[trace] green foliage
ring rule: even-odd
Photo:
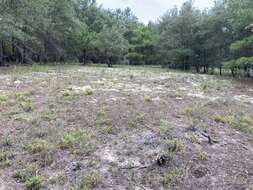
[[[11,135],[7,135],[3,138],[2,145],[4,146],[8,146],[6,147],[11,146],[12,146],[12,140],[10,136]]]
[[[61,141],[61,147],[64,148],[69,149],[73,149],[78,146],[88,144],[91,139],[91,135],[88,131],[82,130],[78,131],[75,131],[67,133],[64,135]]]
[[[32,177],[28,179],[25,183],[26,189],[29,190],[37,190],[41,189],[44,185],[45,180],[44,177],[40,176],[32,176]]]
[[[0,1],[0,66],[7,60],[11,63],[16,62],[27,63],[70,62],[95,63],[106,63],[109,67],[113,64],[130,64],[134,65],[151,64],[160,64],[174,69],[189,70],[195,68],[197,72],[214,73],[215,68],[219,67],[221,75],[223,70],[231,70],[233,77],[237,74],[236,70],[242,70],[250,78],[252,69],[253,29],[253,9],[251,0],[237,0],[215,1],[214,6],[207,11],[197,9],[194,5],[194,1],[188,0],[179,8],[172,8],[155,23],[151,22],[146,26],[139,21],[129,8],[112,10],[107,10],[99,6],[96,1],[88,0],[47,0],[35,1],[27,0],[15,1]],[[49,67],[36,64],[31,69],[36,72],[49,72]]]
[[[248,133],[253,134],[253,128],[252,126],[253,122],[251,118],[246,115],[242,113],[231,113],[224,115],[224,116],[216,114],[213,117],[214,120],[218,123],[224,123],[229,124],[232,128],[243,131]]]
[[[23,183],[27,181],[31,178],[36,175],[36,167],[34,165],[28,164],[27,164],[25,168],[15,173],[13,177],[17,179],[18,181]]]
[[[126,56],[126,58],[130,61],[128,62],[132,65],[139,65],[144,64],[144,57],[143,55],[136,52],[130,52],[132,53],[128,53]]]
[[[8,100],[8,96],[4,95],[0,95],[0,102],[6,102]]]
[[[223,63],[225,64],[223,64],[225,68],[231,69],[240,68],[238,69],[242,68],[240,69],[247,67],[253,67],[253,57],[242,57],[235,60],[231,60],[226,62]]]
[[[98,36],[97,45],[102,51],[107,58],[110,65],[111,63],[112,65],[112,59],[116,60],[116,63],[120,63],[120,60],[122,60],[124,55],[127,53],[128,49],[128,42],[124,37],[122,34],[122,28],[116,27],[118,26],[113,26],[111,27],[105,26],[102,30],[100,34]]]
[[[174,140],[169,140],[165,143],[168,145],[169,149],[168,151],[170,151],[167,153],[171,154],[169,153],[184,153],[185,149],[185,145],[178,139],[172,139]]]

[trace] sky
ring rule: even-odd
[[[139,21],[143,22],[147,24],[150,20],[155,21],[161,16],[168,10],[176,6],[180,7],[186,0],[97,0],[98,5],[103,5],[104,8],[108,8],[113,9],[119,8],[123,9],[129,6],[134,13],[139,19]],[[195,6],[201,9],[203,9],[208,8],[212,6],[214,0],[195,0]]]

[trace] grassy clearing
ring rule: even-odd
[[[111,188],[134,189],[171,189],[175,188],[188,189],[190,182],[194,184],[193,188],[197,190],[208,186],[210,177],[216,180],[218,185],[211,188],[220,189],[219,183],[226,187],[224,182],[232,176],[222,176],[232,170],[238,173],[247,166],[252,167],[247,158],[253,155],[251,149],[252,145],[250,140],[246,140],[252,133],[252,105],[249,101],[241,101],[235,96],[244,95],[248,100],[253,95],[246,87],[241,89],[239,94],[233,81],[215,78],[211,76],[190,74],[165,70],[160,68],[120,66],[108,69],[100,65],[96,66],[92,65],[83,67],[74,65],[64,67],[36,65],[32,67],[19,67],[2,73],[10,83],[6,85],[4,80],[0,80],[0,84],[3,88],[0,98],[0,129],[0,173],[7,182],[18,188],[20,185],[24,189],[107,189]],[[244,175],[238,175],[240,180],[245,186],[249,186],[250,176]],[[238,166],[230,165],[221,165],[220,158],[226,163],[236,162]],[[208,136],[218,143],[209,143]],[[214,168],[221,168],[225,173],[220,173]],[[206,171],[210,171],[210,176],[206,177]],[[121,169],[128,166],[134,168],[128,169]],[[233,184],[228,187],[239,187]],[[228,147],[222,145],[223,140]],[[239,148],[242,143],[245,148]],[[235,128],[239,133],[234,133]]]

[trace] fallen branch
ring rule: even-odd
[[[210,135],[203,133],[201,133],[202,135],[208,139],[208,142],[210,145],[215,144],[220,142],[217,140],[212,139]]]

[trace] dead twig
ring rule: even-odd
[[[214,140],[213,137],[212,139],[210,135],[204,133],[200,133],[209,140],[208,141],[208,142],[210,145],[215,144],[220,142],[218,140]]]

